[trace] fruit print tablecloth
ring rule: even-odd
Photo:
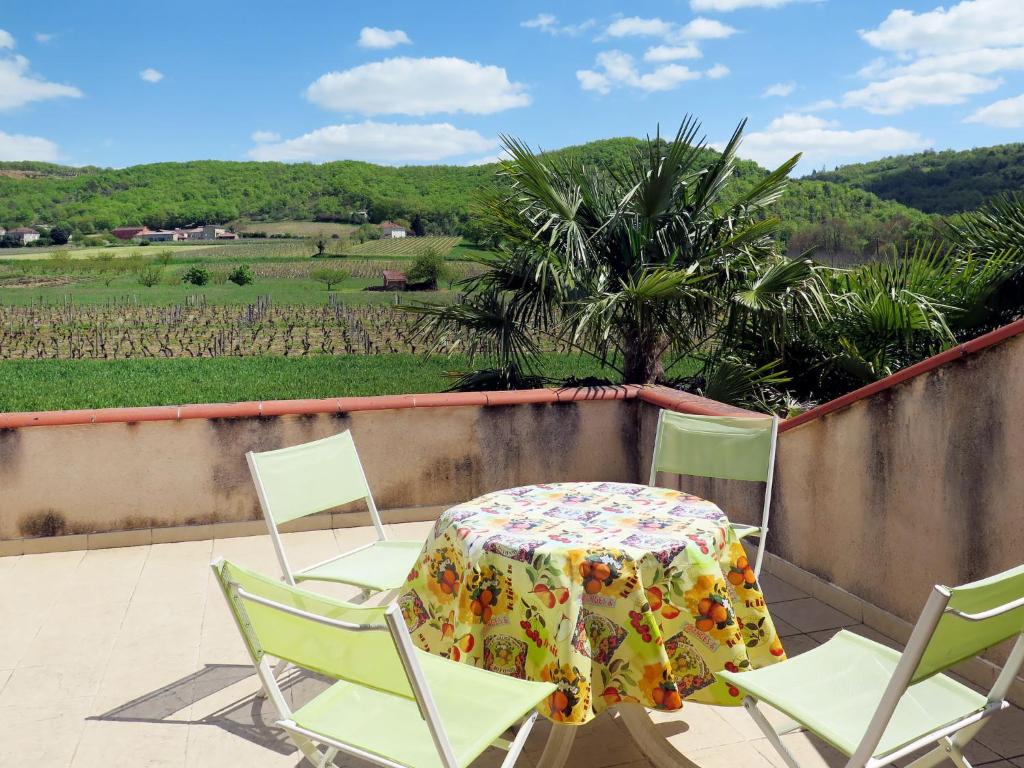
[[[715,671],[750,669],[786,658],[751,567],[724,513],[712,503],[678,491],[621,483],[567,483],[525,487],[495,492],[447,510],[437,522],[398,600],[415,643],[424,650],[507,675],[556,683],[558,688],[541,707],[542,714],[557,722],[581,724],[608,707],[626,700],[665,710],[679,709],[685,699],[717,704],[740,704],[739,692],[716,680]]]

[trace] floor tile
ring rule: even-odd
[[[819,644],[810,636],[801,634],[788,637],[782,640],[784,649],[788,657],[792,658],[798,655],[818,646]]]
[[[758,580],[765,598],[770,608],[776,603],[809,597],[807,593],[772,574],[762,572]]]
[[[794,635],[801,634],[801,631],[784,620],[773,615],[772,620],[776,630],[780,638],[785,638]]]
[[[70,764],[71,768],[134,768],[143,764],[149,768],[182,768],[185,763],[189,726],[131,722],[115,722],[90,720],[86,723],[73,759]]]
[[[802,632],[807,633],[859,624],[858,621],[814,598],[805,598],[781,603],[770,608],[773,618],[778,617],[794,626]]]
[[[685,757],[701,768],[735,768],[740,765],[746,768],[774,768],[774,764],[756,747],[757,742],[745,741],[687,753]]]
[[[39,766],[68,766],[74,754],[89,713],[90,701],[88,697],[64,698],[58,705],[37,705],[25,703],[8,707],[0,707],[0,721],[3,725],[3,732],[0,741],[0,766],[16,768],[35,768]]]
[[[1003,757],[1009,758],[1024,755],[1024,710],[1016,707],[1012,707],[993,716],[988,723],[977,735],[977,740]]]

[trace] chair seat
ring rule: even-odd
[[[716,675],[757,699],[778,709],[849,756],[859,745],[900,657],[899,652],[851,632],[841,631],[825,644],[779,664],[753,671],[737,673],[721,672]],[[940,673],[911,686],[902,698],[875,752],[875,756],[883,756],[927,734],[984,708],[987,700],[984,696]]]
[[[417,650],[417,658],[422,668],[459,766],[467,766],[511,726],[556,690],[553,684],[520,680],[480,669]],[[427,726],[414,700],[340,681],[295,712],[291,719],[300,727],[412,768],[444,768]]]
[[[408,575],[413,568],[423,548],[423,542],[386,540],[373,542],[370,546],[347,553],[325,563],[297,572],[295,578],[297,582],[309,580],[343,583],[377,591],[383,591],[397,588],[403,585]]]
[[[761,527],[741,523],[731,522],[730,527],[739,539],[743,539],[750,536],[759,536],[761,532]]]

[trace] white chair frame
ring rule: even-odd
[[[286,582],[293,586],[297,585],[295,576],[313,570],[333,561],[372,547],[376,542],[369,543],[305,567],[293,572],[285,552],[278,527],[271,512],[265,489],[255,458],[255,452],[249,451],[245,455],[252,476],[263,515],[267,525],[277,558]],[[367,505],[371,520],[379,541],[387,541],[388,539],[376,505],[369,488],[361,461],[357,461],[362,479],[367,489],[367,495],[363,497]],[[360,603],[374,593],[370,590],[363,590],[357,599]]]
[[[767,473],[760,526],[752,526],[739,523],[730,523],[731,528],[739,532],[744,532],[749,536],[758,537],[758,543],[754,568],[755,576],[759,578],[763,562],[769,525],[770,510],[776,461],[776,453],[780,420],[778,416],[772,415],[772,420],[769,455]],[[659,415],[648,485],[655,487],[658,472],[656,465],[655,458],[662,435],[663,425],[663,416],[666,411],[662,409]]]
[[[444,768],[460,768],[424,674],[415,655],[415,649],[399,606],[394,602],[384,610],[385,624],[357,624],[331,619],[249,593],[237,583],[229,582],[226,589],[215,573],[236,626],[244,638],[249,636],[246,628],[241,624],[231,601],[240,598],[342,631],[389,633],[395,645],[421,714],[427,726]],[[301,727],[294,722],[291,709],[266,656],[258,659],[251,650],[252,643],[247,641],[246,646],[266,697],[274,704],[279,716],[275,724],[284,730],[307,759],[318,768],[330,767],[339,752],[351,755],[388,768],[408,768],[402,764],[337,741],[325,735]],[[492,746],[508,752],[500,768],[513,768],[539,715],[535,711],[524,718],[513,740],[498,739]],[[216,572],[224,558],[219,558],[210,565]],[[318,744],[325,747],[322,752]]]
[[[934,743],[936,747],[909,764],[904,768],[930,768],[949,758],[958,768],[972,768],[963,753],[966,746],[984,726],[992,715],[1010,706],[1006,698],[1011,685],[1024,664],[1024,632],[1018,636],[1008,658],[987,696],[985,708],[932,732],[880,758],[874,757],[874,752],[881,740],[898,704],[910,685],[917,667],[940,620],[946,612],[968,621],[981,621],[1024,607],[1024,597],[976,614],[969,614],[947,607],[952,593],[947,589],[936,585],[931,593],[861,741],[846,764],[846,768],[880,768]],[[758,707],[757,698],[747,695],[742,703],[789,768],[802,768],[793,755],[780,739],[782,735],[803,729],[799,724],[790,722],[778,729],[772,726]]]

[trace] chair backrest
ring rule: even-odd
[[[912,677],[913,683],[943,671],[988,649],[1024,632],[1024,565],[994,576],[954,588],[937,588],[948,594],[946,605],[926,645]]]
[[[254,661],[258,661],[266,654],[282,659],[308,670],[409,698],[414,698],[406,673],[385,621],[385,608],[355,606],[285,584],[222,559],[213,567]],[[348,630],[285,611],[289,608],[351,626]]]
[[[263,685],[284,720],[291,718],[289,704],[265,658],[268,654],[306,669],[358,685],[416,701],[444,768],[456,768],[457,763],[451,743],[447,736],[397,602],[384,607],[356,606],[279,582],[221,559],[211,564]],[[314,763],[320,756],[308,753],[303,741],[299,745]]]
[[[738,480],[768,482],[772,473],[778,419],[767,417],[705,416],[662,410],[660,414],[651,471],[651,485],[658,471],[694,476]]]
[[[346,431],[326,438],[290,447],[258,453],[249,451],[247,458],[258,490],[265,515],[277,525],[308,515],[324,511],[362,498],[371,499],[371,494],[350,432]]]

